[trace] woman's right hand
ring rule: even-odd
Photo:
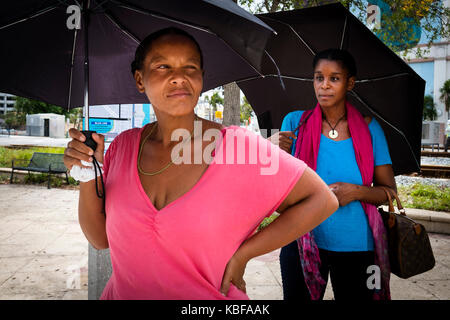
[[[291,153],[291,148],[293,141],[293,140],[289,138],[297,139],[296,138],[295,134],[291,131],[280,131],[269,137],[268,140],[272,142],[274,144],[279,146],[280,148],[288,153]]]
[[[81,160],[92,162],[92,156],[94,156],[99,163],[103,163],[104,145],[104,136],[100,134],[94,133],[92,135],[93,140],[98,144],[96,150],[92,150],[91,148],[84,144],[85,136],[78,130],[71,128],[69,131],[69,135],[72,139],[68,144],[65,150],[63,159],[66,167],[71,170],[73,165],[77,165],[81,167],[86,167],[81,164]]]

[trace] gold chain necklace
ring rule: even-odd
[[[154,126],[152,128],[149,134],[146,136],[141,144],[139,151],[138,158],[138,170],[141,174],[149,176],[153,176],[161,173],[170,167],[173,163],[172,159],[166,166],[161,169],[157,171],[152,173],[148,172],[145,172],[140,166],[141,158],[143,147],[148,138],[151,136],[155,129],[157,125],[157,121]],[[195,116],[194,123],[194,128],[191,132],[188,140],[186,141],[190,141],[192,137],[195,127],[195,120],[198,118],[196,114]]]

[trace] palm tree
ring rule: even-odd
[[[432,121],[436,119],[437,118],[437,114],[434,103],[433,98],[431,95],[426,95],[424,98],[423,115],[423,119]]]
[[[444,82],[443,86],[440,90],[441,96],[440,95],[440,99],[445,105],[446,111],[449,111],[450,107],[450,79],[449,79]]]

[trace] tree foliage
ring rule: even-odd
[[[61,114],[66,115],[69,113],[66,108],[62,108],[62,107],[35,100],[21,97],[17,97],[14,106],[17,112],[27,114],[50,113]]]
[[[12,128],[17,129],[26,124],[26,115],[22,113],[20,113],[16,111],[12,111],[5,114],[4,118],[7,128]]]
[[[409,52],[416,53],[419,57],[423,55],[424,51],[421,47],[415,47],[420,37],[420,33],[424,32],[428,41],[428,47],[431,47],[431,43],[441,38],[445,38],[450,36],[450,9],[445,7],[442,1],[428,0],[343,0],[336,1],[324,0],[239,0],[239,4],[248,10],[254,13],[264,13],[297,9],[329,3],[336,2],[340,2],[365,24],[367,20],[367,15],[368,3],[378,5],[382,11],[380,24],[371,28],[374,33],[388,46],[395,52],[400,53],[405,56]]]
[[[244,95],[243,102],[240,107],[240,121],[242,124],[246,120],[248,121],[251,116],[252,116],[253,110],[246,97]]]
[[[216,112],[219,105],[222,106],[224,105],[224,99],[220,93],[216,91],[216,92],[212,93],[214,94],[210,97],[206,96],[205,99],[212,107],[214,112]]]
[[[71,120],[69,121],[77,125],[81,121],[82,113],[82,108],[78,108],[72,109],[70,111],[65,108],[36,100],[20,97],[16,97],[15,103],[14,105],[15,111],[9,112],[5,115],[5,120],[6,124],[12,127],[17,127],[22,126],[26,124],[26,114],[51,113],[60,114]]]
[[[445,104],[446,110],[447,111],[449,111],[450,109],[450,79],[449,79],[445,81],[442,87],[441,89],[440,87],[440,100]]]
[[[434,97],[430,95],[426,95],[424,98],[423,115],[423,119],[432,121],[436,119],[437,117],[437,112],[435,108],[435,104],[433,98]]]

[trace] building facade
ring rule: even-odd
[[[5,113],[10,112],[14,110],[15,96],[10,94],[4,93],[0,93],[0,115],[7,114]]]
[[[407,56],[405,60],[426,82],[425,95],[431,95],[434,101],[437,113],[437,117],[436,121],[445,122],[449,119],[449,113],[445,109],[445,105],[440,99],[440,90],[443,86],[446,80],[450,79],[450,38],[440,38],[434,42],[429,50],[427,50],[427,45],[428,39],[423,34],[417,47],[421,47],[426,50],[422,57],[419,57],[411,53]],[[446,0],[445,3],[448,8],[450,5],[450,0]]]
[[[427,47],[430,40],[429,35],[419,26],[412,26],[410,37],[413,36],[413,41],[417,43],[415,47],[405,56],[401,51],[400,54],[413,70],[426,81],[425,96],[432,96],[435,106],[437,117],[434,121],[424,121],[422,129],[422,144],[434,143],[444,144],[445,138],[445,127],[449,118],[449,112],[446,110],[444,102],[439,99],[441,95],[440,90],[444,84],[450,77],[450,38],[439,38],[433,41],[431,47]],[[382,19],[383,15],[389,15],[391,10],[388,4],[382,0],[369,0],[367,10],[368,14],[367,25],[375,24],[382,28]],[[441,0],[444,7],[450,8],[450,0]],[[422,55],[417,55],[417,49],[421,49]],[[441,23],[440,21],[430,22],[436,24]]]

